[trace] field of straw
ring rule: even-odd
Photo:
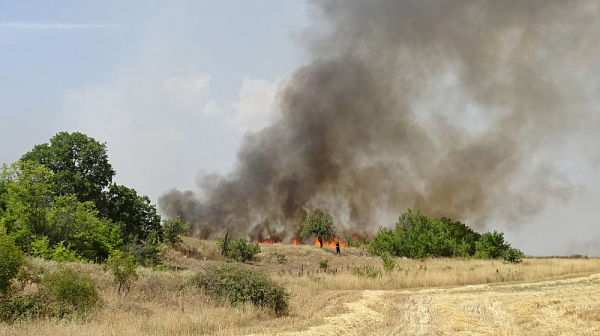
[[[138,268],[139,278],[127,294],[118,293],[110,275],[97,265],[72,264],[73,266],[91,274],[99,284],[104,304],[100,310],[84,319],[22,321],[14,324],[0,323],[0,335],[249,335],[513,335],[599,335],[600,328],[600,260],[581,258],[525,258],[522,264],[507,264],[497,260],[457,259],[398,260],[392,271],[383,271],[381,259],[356,248],[343,248],[340,256],[335,256],[335,249],[304,245],[278,244],[261,244],[260,260],[248,262],[246,266],[263,269],[274,279],[292,292],[289,316],[278,317],[249,305],[234,307],[213,300],[189,283],[190,276],[208,265],[225,263],[214,243],[187,238],[184,246],[169,252],[167,263],[173,270],[160,271]],[[52,268],[55,264],[47,261],[33,260],[39,267]],[[328,260],[326,270],[318,266]]]

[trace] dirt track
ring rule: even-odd
[[[589,276],[560,280],[492,285],[479,285],[440,289],[426,289],[414,291],[364,291],[361,299],[354,302],[344,303],[349,312],[324,319],[326,324],[314,326],[309,329],[284,335],[407,335],[600,335],[600,274],[594,274]]]

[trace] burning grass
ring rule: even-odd
[[[396,259],[394,270],[384,271],[381,258],[370,256],[364,249],[349,247],[342,248],[341,256],[335,256],[335,249],[328,245],[321,248],[312,245],[274,244],[262,244],[258,260],[249,262],[244,266],[263,270],[270,278],[292,292],[289,304],[289,316],[277,317],[248,303],[235,308],[226,303],[213,300],[208,294],[192,285],[190,278],[206,266],[227,264],[227,259],[221,256],[215,242],[186,238],[184,245],[168,252],[170,271],[155,271],[145,268],[138,268],[139,278],[126,296],[118,292],[112,281],[112,276],[97,265],[72,264],[96,280],[104,303],[103,309],[86,322],[77,319],[65,320],[46,319],[9,324],[0,323],[0,335],[46,335],[50,334],[105,335],[117,334],[122,335],[215,334],[219,335],[242,334],[268,334],[306,330],[318,334],[322,325],[335,324],[342,330],[344,321],[353,321],[358,324],[378,323],[380,329],[362,329],[366,334],[393,333],[404,327],[395,320],[394,314],[405,323],[412,323],[405,310],[435,309],[440,312],[449,312],[462,301],[458,294],[453,302],[435,301],[426,295],[461,289],[472,292],[477,291],[479,287],[459,287],[455,286],[485,284],[486,288],[513,293],[509,300],[517,300],[515,295],[532,295],[552,287],[539,280],[567,279],[596,272],[600,269],[600,259],[568,258],[525,258],[522,264],[508,264],[497,260],[459,259],[432,259],[422,260]],[[600,323],[594,316],[600,305],[582,301],[562,309],[560,314],[589,323]],[[36,259],[32,262],[47,269],[56,268],[56,263]],[[458,325],[439,322],[439,331]],[[329,260],[327,270],[321,269],[318,263],[323,260]],[[468,301],[472,309],[480,309],[476,301]],[[276,255],[285,256],[285,263],[280,263]],[[438,323],[432,320],[432,329]]]

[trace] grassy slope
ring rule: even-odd
[[[0,335],[62,335],[122,335],[269,334],[301,331],[306,334],[316,334],[344,332],[350,334],[399,334],[411,329],[413,334],[444,333],[478,333],[465,327],[491,324],[504,328],[513,321],[517,328],[528,326],[539,332],[550,331],[553,324],[540,322],[541,318],[525,319],[522,314],[533,314],[538,303],[547,308],[544,316],[568,316],[569,326],[594,331],[599,322],[590,316],[599,311],[598,296],[600,289],[597,277],[580,278],[600,269],[600,259],[526,258],[522,265],[505,264],[499,261],[435,259],[425,261],[400,259],[394,271],[381,273],[373,278],[354,275],[354,269],[370,265],[380,269],[382,261],[356,248],[343,248],[341,256],[335,256],[335,249],[283,244],[261,244],[260,261],[249,262],[246,266],[264,269],[274,279],[292,291],[289,317],[277,318],[250,305],[237,309],[211,300],[188,284],[189,275],[207,265],[225,262],[213,242],[186,238],[186,248],[170,252],[168,263],[178,271],[158,272],[139,268],[140,277],[127,296],[117,294],[111,277],[97,265],[74,265],[93,275],[100,286],[105,305],[101,312],[87,321],[59,321],[45,320],[12,325],[0,324]],[[541,279],[556,281],[560,278],[585,279],[559,281],[573,281],[565,295],[545,290],[552,287],[548,282],[530,283]],[[319,268],[319,260],[329,259],[328,273]],[[287,262],[280,264],[272,253],[285,254]],[[51,262],[35,260],[38,265],[50,269],[55,266]],[[488,284],[478,287],[456,287],[470,284]],[[567,307],[569,297],[577,301]],[[555,301],[543,298],[557,296]]]

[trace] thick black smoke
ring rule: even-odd
[[[585,88],[596,83],[600,45],[599,7],[595,1],[510,0],[380,1],[313,1],[315,23],[307,30],[304,39],[311,61],[293,74],[279,92],[282,120],[244,138],[234,170],[226,176],[206,175],[198,179],[199,194],[171,190],[160,197],[158,206],[169,216],[179,215],[192,223],[198,237],[213,238],[229,227],[234,235],[249,237],[277,237],[288,240],[296,235],[306,215],[319,211],[332,213],[341,232],[359,232],[393,224],[395,217],[407,208],[417,208],[435,216],[443,214],[481,229],[492,216],[517,225],[543,209],[548,198],[569,198],[575,187],[558,160],[566,138],[585,129],[585,117],[598,111]]]

